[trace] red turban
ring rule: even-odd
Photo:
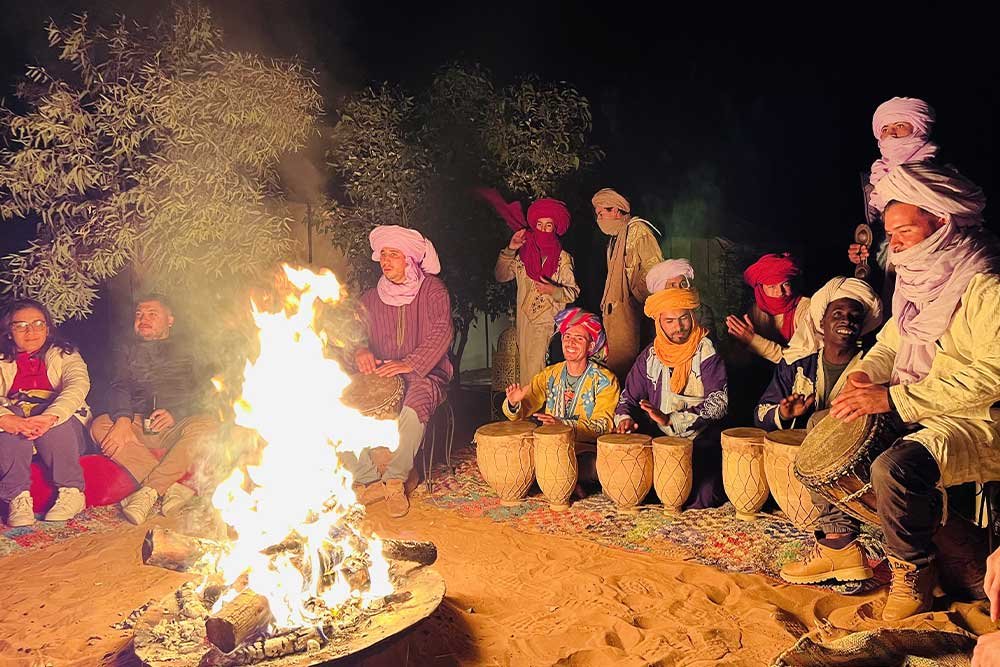
[[[526,220],[519,202],[506,203],[496,190],[479,188],[476,192],[490,203],[513,231],[527,230],[526,243],[519,249],[518,254],[525,267],[526,272],[531,279],[540,282],[555,275],[563,248],[558,238],[567,231],[570,223],[570,214],[564,202],[550,198],[545,198],[537,200],[529,205]],[[540,218],[552,218],[554,232],[540,232],[535,225]]]
[[[783,315],[781,334],[786,344],[794,332],[794,313],[801,297],[797,295],[774,297],[767,296],[762,289],[762,285],[777,285],[783,283],[800,274],[800,269],[796,260],[788,252],[779,254],[766,254],[744,271],[744,281],[753,288],[756,303],[761,310],[773,316]]]

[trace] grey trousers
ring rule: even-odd
[[[87,450],[87,440],[82,424],[75,416],[71,416],[68,420],[52,428],[34,441],[34,446],[41,462],[50,474],[54,487],[70,487],[84,490],[84,476],[78,459]],[[0,500],[9,501],[21,493],[30,489],[33,442],[21,435],[0,432]]]
[[[370,450],[366,449],[356,456],[351,453],[340,454],[342,462],[352,473],[355,482],[367,484],[380,480],[405,480],[412,470],[414,459],[422,441],[427,424],[421,423],[417,414],[412,408],[403,406],[397,421],[399,436],[399,446],[393,453],[391,461],[383,474],[380,476],[377,467],[370,456]]]

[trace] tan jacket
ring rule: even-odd
[[[535,282],[527,274],[523,263],[514,251],[504,248],[499,255],[495,268],[495,276],[498,282],[504,283],[515,279],[517,287],[517,320],[526,324],[539,322],[550,324],[554,321],[555,315],[569,304],[576,300],[580,291],[575,279],[573,260],[570,254],[564,250],[561,252],[557,269],[552,279],[564,287],[557,287],[551,295],[543,294],[536,289]]]
[[[56,425],[63,423],[73,416],[86,425],[92,416],[90,409],[85,400],[90,390],[90,379],[86,363],[78,352],[64,354],[62,350],[53,346],[47,350],[45,357],[47,376],[56,396],[52,403],[40,414],[57,416]],[[15,360],[2,360],[0,364],[0,396],[5,399],[16,375],[17,369]],[[14,414],[9,409],[0,403],[0,415]]]
[[[749,315],[755,329],[755,333],[749,345],[756,354],[776,364],[782,359],[783,346],[776,341],[779,337],[784,315],[773,316],[760,309],[755,302],[750,309]],[[794,312],[795,324],[795,329],[812,325],[809,309],[810,299],[803,296],[799,301]]]

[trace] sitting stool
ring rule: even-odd
[[[451,459],[455,427],[455,418],[453,409],[446,394],[444,401],[436,409],[428,423],[421,443],[422,461],[425,487],[428,493],[433,490],[432,470],[433,466],[435,449],[440,446],[444,447],[445,463],[449,473],[454,473],[454,468]]]

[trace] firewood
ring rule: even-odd
[[[431,565],[437,560],[437,548],[433,542],[425,541],[407,541],[391,539],[383,539],[383,555],[390,559],[411,561],[423,565]]]
[[[155,566],[180,572],[187,572],[194,566],[205,553],[214,548],[219,548],[219,543],[211,539],[193,537],[164,528],[157,527],[147,531],[141,550],[143,564]]]
[[[219,613],[208,618],[205,622],[207,638],[215,646],[225,653],[231,652],[248,638],[265,629],[272,619],[267,599],[250,589],[246,589],[221,609]]]

